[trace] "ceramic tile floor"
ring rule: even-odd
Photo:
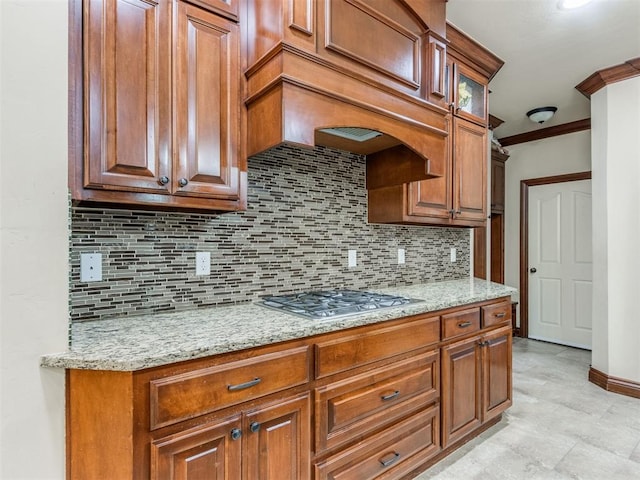
[[[640,400],[608,392],[590,383],[587,378],[592,352],[538,341],[516,338],[513,349],[513,405],[503,416],[502,421],[419,476],[414,480],[503,480],[537,479],[544,480],[576,479],[591,480],[640,480]]]

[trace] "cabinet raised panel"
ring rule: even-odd
[[[239,143],[239,81],[233,74],[239,71],[239,38],[238,27],[235,23],[180,1],[178,5],[177,24],[177,43],[175,56],[176,68],[176,153],[174,160],[173,191],[177,195],[234,199],[239,195],[239,174],[237,162]]]
[[[484,336],[483,361],[484,386],[483,401],[483,421],[488,421],[505,411],[512,403],[512,327],[506,326]]]
[[[310,476],[310,457],[311,445],[309,392],[300,396],[256,409],[245,414],[246,447],[245,456],[245,473],[244,480],[308,480]]]
[[[465,120],[453,118],[453,167],[454,171],[453,192],[453,198],[454,220],[484,223],[486,216],[487,152],[487,128]]]
[[[443,426],[443,447],[445,448],[480,426],[482,421],[481,402],[482,391],[481,378],[481,348],[477,336],[455,343],[442,349],[442,404]]]
[[[85,74],[85,101],[86,105],[84,163],[84,187],[116,190],[154,192],[164,194],[169,193],[168,186],[158,182],[159,178],[170,175],[171,121],[170,117],[171,99],[171,58],[170,29],[171,11],[169,2],[150,3],[136,0],[96,0],[84,2]]]
[[[225,480],[241,478],[241,438],[232,438],[232,432],[240,429],[241,423],[240,416],[238,415],[230,419],[179,433],[172,436],[154,441],[151,446],[151,480]]]

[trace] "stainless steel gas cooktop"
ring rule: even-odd
[[[262,297],[261,305],[284,312],[312,319],[332,319],[379,309],[394,307],[422,301],[399,296],[344,289],[317,291],[286,295]]]

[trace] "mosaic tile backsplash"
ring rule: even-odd
[[[322,147],[311,150],[283,145],[249,159],[248,211],[218,215],[79,208],[72,208],[70,295],[71,320],[78,321],[255,301],[263,294],[278,294],[330,288],[364,289],[459,278],[470,275],[470,231],[466,229],[368,224],[365,179],[365,160],[362,156]],[[80,283],[80,253],[102,253],[103,282]],[[195,276],[195,254],[200,251],[211,252],[211,276]],[[357,249],[357,267],[347,268],[347,249]],[[406,264],[397,266],[397,248],[405,248]],[[449,251],[451,247],[457,248],[457,263],[450,262]]]

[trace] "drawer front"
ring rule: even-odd
[[[454,338],[478,331],[480,330],[480,309],[476,307],[441,316],[442,318],[442,334],[443,340]]]
[[[309,350],[307,346],[263,355],[256,357],[201,369],[157,380],[150,381],[151,429],[155,429],[220,409],[308,382],[310,378],[309,365]]]
[[[419,355],[340,382],[333,383],[316,390],[316,453],[339,446],[357,437],[390,424],[411,412],[425,407],[439,399],[439,375],[440,369],[439,350]]]
[[[378,327],[375,331],[362,333],[344,338],[325,342],[316,345],[316,377],[321,378],[416,349],[437,343],[440,338],[440,327],[439,316],[423,318],[399,325],[383,328]]]
[[[496,304],[487,306],[481,308],[482,314],[482,324],[483,328],[491,326],[510,322],[512,317],[512,309],[510,300]]]
[[[315,480],[368,480],[397,479],[410,472],[418,462],[423,462],[440,451],[439,434],[439,407],[436,405],[404,420],[393,427],[333,456],[315,465]]]

